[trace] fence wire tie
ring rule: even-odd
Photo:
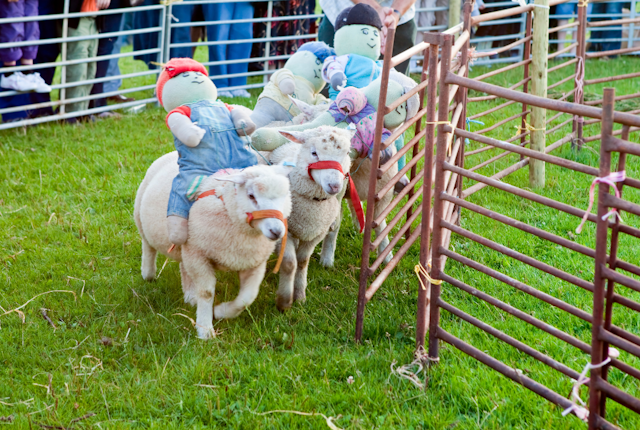
[[[584,77],[585,75],[584,60],[582,57],[578,57],[578,61],[576,74],[575,81],[575,87],[576,89],[574,97],[574,102],[580,103],[583,97],[584,87]],[[584,119],[580,116],[574,115],[574,120],[579,123],[583,123]]]
[[[626,177],[626,171],[614,172],[603,178],[595,178],[592,182],[589,192],[589,204],[580,224],[576,229],[576,233],[579,234],[587,220],[594,203],[594,199],[595,185],[599,183],[603,183],[608,185],[614,189],[616,198],[621,198],[620,191],[615,183],[624,181]],[[606,220],[612,215],[616,216],[621,223],[623,221],[616,207],[612,209],[602,217],[602,221]]]
[[[413,268],[416,274],[422,289],[426,291],[427,289],[420,276],[421,273],[431,284],[436,285],[440,285],[442,282],[442,280],[436,280],[431,278],[427,270],[423,265],[419,263]],[[431,260],[427,261],[427,266],[430,271],[431,268]]]
[[[472,119],[471,119],[467,117],[466,120],[467,131],[470,132],[471,132],[471,130],[470,123],[474,123],[476,124],[483,125],[484,127],[485,123],[484,122]],[[465,138],[465,145],[468,145],[470,142],[469,138]]]
[[[525,120],[524,123],[524,127],[520,126],[514,126],[517,130],[516,134],[513,136],[515,137],[519,135],[524,131],[532,132],[535,131],[543,131],[547,129],[545,127],[541,128],[535,128]]]
[[[575,380],[569,398],[573,404],[562,412],[562,416],[565,416],[572,412],[583,421],[586,422],[590,412],[585,408],[586,404],[580,397],[579,390],[581,386],[589,382],[590,378],[586,377],[587,372],[591,369],[596,369],[609,364],[612,358],[616,358],[619,356],[619,352],[616,348],[609,347],[608,352],[608,356],[605,360],[598,364],[592,364],[587,362],[577,380]]]

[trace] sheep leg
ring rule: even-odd
[[[157,269],[156,264],[157,251],[154,248],[153,249],[143,236],[142,239],[142,255],[141,272],[143,279],[147,281],[151,281],[155,279]]]
[[[180,266],[181,282],[184,295],[184,302],[189,304],[196,307],[197,301],[197,297],[193,282],[189,275],[184,267],[184,263],[180,262],[179,268]]]
[[[227,319],[236,317],[254,302],[258,294],[260,285],[264,277],[266,269],[266,261],[255,268],[239,272],[240,286],[238,296],[232,301],[222,303],[214,307],[214,315],[216,319]]]
[[[337,241],[338,234],[339,234],[343,213],[342,204],[337,218],[331,226],[327,234],[324,239],[322,244],[322,248],[320,256],[320,262],[323,267],[333,267],[335,259],[335,252]]]
[[[290,240],[294,238],[291,238],[287,241],[284,256],[280,268],[279,283],[279,287],[276,294],[276,304],[278,309],[282,311],[291,308],[293,302],[294,282],[294,278],[297,264],[295,240]]]
[[[193,282],[195,287],[196,317],[196,327],[199,339],[209,339],[216,336],[213,326],[213,307],[216,279],[214,269],[208,260],[197,251],[192,249],[188,245],[184,245],[182,252],[183,262],[186,273]]]
[[[319,242],[321,240],[312,240],[314,241],[305,242],[301,241],[297,249],[296,257],[297,259],[297,269],[295,274],[294,289],[294,300],[304,303],[306,300],[307,274],[309,261],[315,247]]]

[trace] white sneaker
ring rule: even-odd
[[[218,92],[218,97],[220,97],[233,98],[234,96],[231,92],[227,91],[222,91]]]
[[[38,72],[35,72],[24,76],[31,82],[36,85],[35,91],[39,93],[51,93],[52,89],[44,80]]]
[[[243,89],[238,89],[240,90],[235,90],[230,93],[235,97],[251,98],[251,94],[247,91]]]
[[[36,89],[36,84],[29,79],[21,72],[16,72],[11,75],[7,77],[3,74],[0,82],[0,86],[7,89],[12,89],[18,91],[32,91]]]

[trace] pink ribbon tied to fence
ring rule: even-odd
[[[589,382],[590,379],[586,375],[589,370],[602,367],[610,363],[612,358],[619,358],[619,351],[611,346],[608,350],[608,356],[605,360],[598,364],[587,363],[583,369],[577,380],[575,380],[569,398],[573,404],[562,412],[562,415],[565,416],[572,412],[583,421],[586,422],[590,412],[585,408],[586,404],[580,397],[579,390],[581,386]]]
[[[616,197],[620,198],[620,192],[615,183],[624,181],[626,177],[626,171],[620,171],[618,172],[614,172],[607,176],[602,178],[595,178],[590,186],[589,195],[589,204],[580,224],[576,229],[576,233],[580,233],[590,214],[594,203],[594,197],[595,185],[599,183],[606,183],[614,189]],[[602,217],[602,221],[615,214],[621,222],[622,219],[616,208],[612,208],[609,212]]]
[[[575,87],[576,89],[574,97],[574,103],[581,103],[583,95],[584,87],[584,82],[585,72],[584,61],[582,57],[578,57],[578,62],[575,79]],[[574,114],[574,119],[578,122],[584,122],[584,119],[580,116]]]

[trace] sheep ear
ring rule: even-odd
[[[309,116],[313,116],[314,112],[314,111],[313,107],[305,102],[292,97],[288,95],[289,98],[295,106],[296,105],[305,115]]]
[[[305,143],[304,136],[302,132],[297,132],[291,131],[291,132],[280,130],[279,129],[279,133],[289,140],[296,143],[303,144]]]
[[[215,179],[219,181],[224,181],[231,182],[242,185],[246,183],[248,178],[246,174],[244,173],[238,173],[236,174],[224,176],[214,176],[214,180]]]

